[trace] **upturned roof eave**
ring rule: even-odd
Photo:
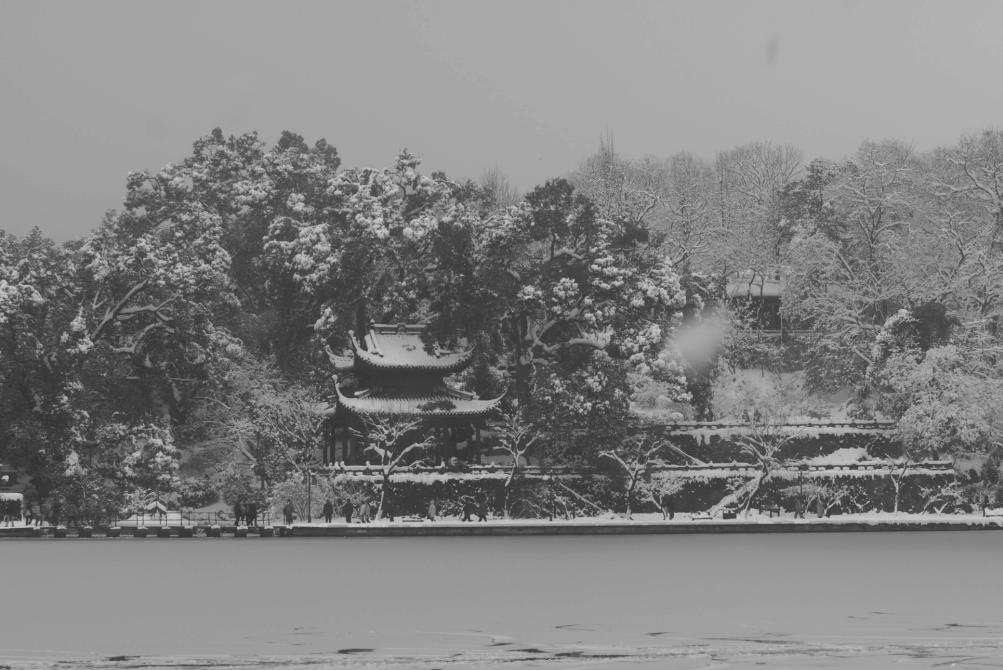
[[[473,345],[450,353],[429,353],[421,337],[425,330],[425,326],[421,324],[407,324],[399,326],[390,326],[386,324],[373,324],[361,338],[353,331],[349,331],[349,341],[353,354],[352,371],[357,371],[361,368],[382,371],[425,372],[448,374],[458,372],[470,364],[474,351]],[[394,342],[394,338],[406,338],[408,351],[402,354],[400,342]]]
[[[430,397],[400,398],[385,398],[375,397],[357,398],[345,396],[341,391],[340,386],[336,386],[338,402],[338,406],[358,416],[406,416],[424,419],[447,418],[479,418],[486,417],[496,410],[504,395],[489,400],[468,400],[449,395]],[[433,403],[438,400],[449,401],[456,406],[452,409],[420,409],[419,404]]]
[[[438,374],[449,374],[461,371],[469,365],[474,351],[470,349],[462,352],[444,355],[440,358],[427,357],[425,361],[405,362],[397,360],[387,360],[363,350],[356,350],[355,355],[353,370],[368,369],[384,372],[391,371],[398,371],[411,373],[418,372],[426,372]]]

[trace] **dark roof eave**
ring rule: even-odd
[[[417,373],[427,372],[426,373],[443,375],[459,372],[469,366],[473,352],[469,351],[453,359],[421,364],[402,364],[394,362],[385,362],[370,356],[356,355],[353,371],[368,369],[381,372]]]

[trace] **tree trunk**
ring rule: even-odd
[[[504,516],[506,519],[510,518],[509,503],[509,497],[512,483],[518,467],[518,460],[519,456],[517,455],[514,464],[504,485],[503,490],[503,496],[502,507]]]
[[[636,485],[640,472],[636,472],[631,475],[630,483],[626,493],[626,517],[628,520],[632,520],[632,507],[631,505],[633,493],[636,487]]]
[[[751,503],[755,496],[758,492],[763,482],[769,477],[770,473],[769,471],[761,471],[752,481],[752,485],[744,504],[743,509],[744,516],[748,517],[749,508],[751,507]]]
[[[388,490],[390,473],[385,470],[382,477],[381,495],[378,507],[375,513],[377,520],[381,519],[387,490]]]

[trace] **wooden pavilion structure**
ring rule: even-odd
[[[336,383],[337,405],[325,424],[325,436],[322,458],[325,463],[340,462],[349,465],[361,465],[375,458],[365,453],[369,439],[365,436],[369,422],[381,420],[419,421],[420,425],[413,441],[424,439],[430,430],[436,438],[433,445],[424,455],[425,460],[436,465],[449,462],[454,458],[467,462],[479,462],[481,451],[481,432],[487,419],[496,409],[501,398],[484,400],[449,385],[444,378],[463,370],[471,363],[473,348],[443,352],[428,338],[424,324],[373,324],[361,338],[350,332],[351,356],[335,357],[335,367],[339,374],[353,374],[358,380],[358,390],[350,394],[342,388],[340,380]]]

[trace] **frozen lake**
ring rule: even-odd
[[[106,667],[217,666],[259,668],[353,667],[386,668],[575,668],[916,667],[1003,667],[1003,532],[874,533],[635,536],[294,539],[172,539],[12,540],[0,542],[4,581],[0,614],[0,665],[15,667]]]

